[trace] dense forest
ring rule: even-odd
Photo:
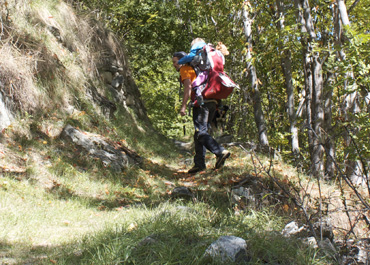
[[[302,167],[316,177],[335,178],[338,174],[345,175],[356,184],[367,182],[369,150],[368,136],[369,72],[369,45],[370,37],[368,28],[369,4],[368,0],[356,1],[223,1],[126,1],[119,3],[111,1],[84,1],[84,3],[95,10],[114,31],[119,33],[126,45],[132,66],[150,117],[156,128],[169,137],[181,136],[183,122],[173,110],[179,107],[177,77],[169,61],[174,51],[189,51],[191,39],[201,37],[211,43],[223,42],[230,51],[226,61],[226,70],[241,87],[225,102],[230,106],[225,133],[231,134],[235,140],[252,141],[278,150],[285,158]]]

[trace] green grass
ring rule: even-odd
[[[71,147],[64,146],[61,152],[55,153],[45,145],[36,145],[32,152],[41,152],[48,160],[29,163],[30,170],[23,175],[3,174],[0,178],[0,225],[3,229],[0,233],[0,260],[5,264],[23,264],[27,262],[39,264],[204,264],[209,261],[203,257],[205,249],[222,235],[233,235],[246,239],[251,256],[251,264],[275,263],[286,264],[327,264],[316,252],[297,241],[284,239],[279,233],[286,222],[286,218],[270,206],[258,211],[251,210],[234,212],[229,197],[230,179],[250,172],[244,153],[236,148],[232,149],[233,156],[225,169],[218,171],[211,170],[215,158],[207,155],[209,163],[207,172],[189,178],[163,163],[151,162],[163,159],[155,155],[148,157],[141,167],[134,166],[121,173],[115,173],[99,165],[98,161],[91,159],[83,159],[81,153],[75,153]],[[194,202],[171,199],[170,192],[173,187],[168,186],[168,181],[177,186],[192,183],[196,199]],[[172,165],[186,158],[174,152]],[[49,147],[62,148],[63,142],[54,141]],[[48,161],[47,170],[37,167]],[[210,263],[217,264],[216,260]]]
[[[253,215],[246,215],[236,216],[231,213],[227,215],[221,214],[215,209],[206,204],[189,204],[178,202],[164,203],[152,209],[141,207],[127,210],[125,217],[126,223],[121,224],[85,238],[80,242],[80,252],[76,253],[67,251],[56,257],[58,264],[205,264],[204,252],[209,245],[223,235],[232,235],[239,236],[247,240],[250,251],[257,256],[252,258],[250,265],[263,261],[287,264],[311,264],[313,252],[304,248],[297,242],[291,242],[272,232],[258,232],[254,230],[256,224],[267,219],[275,224],[274,215],[254,213]],[[136,221],[134,223],[126,222],[131,219]],[[274,226],[280,229],[278,221]],[[184,206],[189,208],[179,208]]]
[[[23,132],[15,126],[6,130],[3,142],[8,141],[7,150],[17,155],[19,161],[26,160],[24,173],[5,173],[0,176],[0,233],[0,264],[24,264],[28,262],[35,264],[200,264],[218,264],[203,257],[204,252],[212,242],[225,235],[239,236],[247,241],[250,264],[328,264],[323,255],[297,241],[284,239],[279,232],[292,217],[278,204],[271,204],[258,209],[236,209],[230,199],[230,187],[247,176],[255,175],[268,185],[272,184],[252,160],[250,155],[238,147],[229,148],[232,154],[224,169],[214,171],[215,156],[207,154],[207,170],[192,177],[180,171],[190,167],[183,164],[184,160],[192,160],[191,154],[181,152],[162,136],[154,134],[145,124],[140,124],[141,128],[127,125],[133,122],[127,112],[112,122],[98,118],[97,114],[88,109],[64,120],[59,114],[43,116],[38,120],[31,116],[32,126],[24,119],[21,124],[25,128],[32,128]],[[113,171],[63,139],[50,137],[44,133],[41,125],[50,121],[67,123],[100,135],[138,152],[143,159],[141,164],[128,167],[122,173]],[[170,196],[174,186],[190,185],[195,197],[195,201],[175,200]],[[291,174],[282,164],[275,164],[276,171]],[[269,164],[268,159],[261,156],[261,163]]]

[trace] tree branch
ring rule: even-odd
[[[357,5],[360,1],[361,0],[355,0],[355,1],[350,7],[348,10],[348,14],[350,14],[350,13]]]

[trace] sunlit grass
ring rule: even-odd
[[[112,264],[122,262],[137,264],[160,264],[182,262],[179,264],[204,264],[203,252],[212,242],[223,235],[233,235],[247,239],[255,264],[267,260],[277,262],[296,261],[296,264],[304,264],[311,259],[320,264],[320,258],[314,258],[315,252],[297,242],[287,242],[279,233],[286,222],[285,217],[278,214],[273,205],[260,210],[234,211],[230,198],[230,188],[235,183],[250,175],[266,179],[266,175],[252,160],[252,156],[238,147],[228,147],[232,154],[222,170],[213,170],[215,157],[207,152],[207,168],[204,172],[191,176],[177,171],[187,167],[177,167],[185,160],[192,160],[190,153],[180,153],[165,143],[156,152],[150,148],[156,144],[160,145],[160,137],[145,138],[145,134],[140,135],[133,127],[124,132],[102,119],[100,123],[105,125],[104,129],[96,127],[95,132],[107,133],[106,137],[118,140],[124,135],[128,146],[134,150],[138,149],[144,159],[140,165],[130,166],[122,172],[115,172],[103,166],[99,160],[87,156],[81,151],[60,139],[32,138],[25,140],[28,147],[20,150],[16,142],[11,147],[24,157],[29,157],[26,174],[17,176],[9,174],[0,177],[1,226],[5,229],[0,235],[1,240],[8,246],[3,248],[7,255],[19,261],[35,260],[39,263],[55,261],[59,264]],[[186,185],[191,185],[195,198],[194,202],[178,201],[171,199],[171,190],[176,186]],[[90,115],[83,114],[74,116],[75,121],[84,127],[92,121]],[[147,237],[149,245],[139,243]],[[288,249],[289,254],[278,254]],[[266,248],[270,249],[267,253],[262,250]],[[140,140],[132,140],[135,135]],[[264,163],[269,163],[267,157]],[[128,131],[132,134],[124,134]]]
[[[169,264],[173,263],[186,264],[204,264],[205,260],[203,256],[204,252],[209,245],[223,235],[235,235],[244,238],[248,241],[249,251],[256,255],[251,264],[258,264],[263,261],[286,262],[290,264],[309,264],[309,250],[305,249],[299,242],[289,242],[277,234],[267,230],[272,228],[255,230],[257,224],[267,221],[274,224],[274,228],[281,228],[281,224],[276,216],[270,213],[255,213],[248,215],[236,216],[232,214],[222,214],[216,209],[207,204],[200,203],[192,204],[174,202],[162,204],[155,208],[138,207],[127,210],[125,217],[134,221],[119,225],[89,236],[82,240],[80,246],[80,251],[78,255],[72,252],[63,254],[55,257],[59,264],[115,264],[119,263],[136,264]],[[318,264],[326,264],[316,260]]]
[[[279,234],[286,221],[272,209],[266,208],[261,211],[241,211],[236,214],[232,209],[229,191],[230,186],[239,179],[251,173],[250,161],[244,152],[235,148],[229,148],[233,155],[223,169],[215,171],[212,169],[215,158],[207,153],[208,168],[205,172],[192,176],[182,174],[164,164],[151,162],[158,159],[154,152],[146,158],[141,166],[133,166],[120,173],[110,171],[93,159],[85,158],[60,142],[55,140],[50,145],[40,144],[21,152],[44,153],[43,157],[29,161],[27,174],[16,176],[11,174],[3,175],[0,179],[0,225],[5,228],[0,234],[0,239],[10,247],[3,248],[8,255],[19,261],[35,260],[39,263],[55,261],[59,264],[112,264],[120,262],[139,264],[164,264],[179,261],[183,264],[204,264],[203,253],[210,243],[223,235],[232,235],[242,237],[248,241],[256,263],[261,262],[260,258],[281,262],[288,260],[295,260],[297,264],[304,264],[316,254],[297,242],[291,242],[283,249],[281,244],[288,244]],[[191,183],[195,196],[195,202],[171,200],[171,188]],[[174,165],[185,159],[190,158],[191,154],[174,156],[171,161]],[[46,170],[38,167],[44,163],[47,165]],[[290,254],[277,254],[288,249]],[[61,150],[55,154],[50,147]],[[260,252],[267,247],[269,252]]]

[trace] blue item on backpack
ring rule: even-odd
[[[190,53],[182,58],[178,61],[178,64],[185,64],[191,62],[193,58],[194,58],[198,51],[202,49],[206,43],[204,42],[196,42],[191,48]]]

